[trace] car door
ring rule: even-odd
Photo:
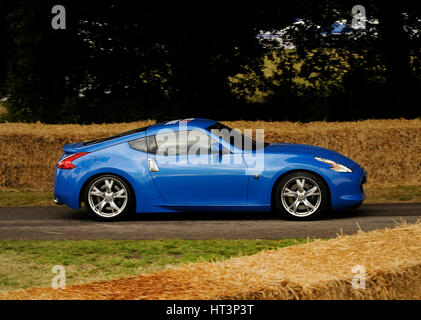
[[[159,134],[148,138],[148,144],[152,147],[148,150],[149,166],[153,180],[165,201],[170,204],[207,205],[245,205],[247,201],[247,186],[246,165],[242,156],[238,157],[222,147],[218,142],[213,140],[205,131],[198,130],[174,131]],[[217,143],[220,147],[221,152],[210,152],[210,145]]]

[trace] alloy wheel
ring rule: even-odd
[[[88,200],[90,208],[98,215],[105,218],[110,218],[118,216],[119,214],[123,212],[127,205],[128,199],[128,192],[126,188],[122,182],[115,178],[111,177],[102,177],[93,182],[90,187],[88,191]]]
[[[298,176],[287,181],[284,185],[281,191],[281,196],[282,204],[285,210],[292,215],[298,217],[306,217],[311,215],[317,211],[322,201],[322,193],[319,185],[312,179],[302,176]]]

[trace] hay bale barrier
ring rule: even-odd
[[[414,299],[421,299],[421,223],[410,225],[402,224],[395,228],[365,232],[361,231],[353,235],[342,235],[330,240],[318,240],[304,244],[291,246],[274,250],[263,251],[253,255],[233,258],[219,262],[190,263],[152,274],[145,274],[123,279],[68,286],[64,289],[37,288],[0,292],[0,299],[190,299]],[[361,279],[363,274],[360,268],[356,274],[355,266],[362,266],[365,270],[365,290]],[[353,288],[353,280],[360,288]]]
[[[368,180],[367,187],[404,185],[408,186],[421,184],[421,119],[409,120],[398,119],[394,120],[369,120],[353,122],[315,122],[309,123],[250,121],[244,121],[222,122],[232,127],[240,129],[265,129],[265,141],[309,144],[328,148],[340,152],[361,164],[368,171]],[[53,174],[56,162],[62,153],[62,145],[66,143],[86,141],[115,134],[132,129],[156,123],[152,120],[131,123],[94,125],[49,125],[38,123],[31,124],[15,123],[0,123],[0,190],[10,189],[44,191],[50,191],[53,183]]]

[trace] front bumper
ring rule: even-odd
[[[363,186],[367,182],[367,177],[366,173],[364,169],[358,165],[351,169],[354,171],[351,173],[342,173],[336,177],[335,182],[336,182],[334,187],[331,191],[332,195],[332,202],[331,200],[332,209],[335,210],[341,209],[354,206],[362,203],[366,198],[365,192]]]

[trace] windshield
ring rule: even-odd
[[[240,132],[218,122],[206,128],[213,133],[237,148],[250,151],[266,147],[270,143],[257,143],[256,141]]]

